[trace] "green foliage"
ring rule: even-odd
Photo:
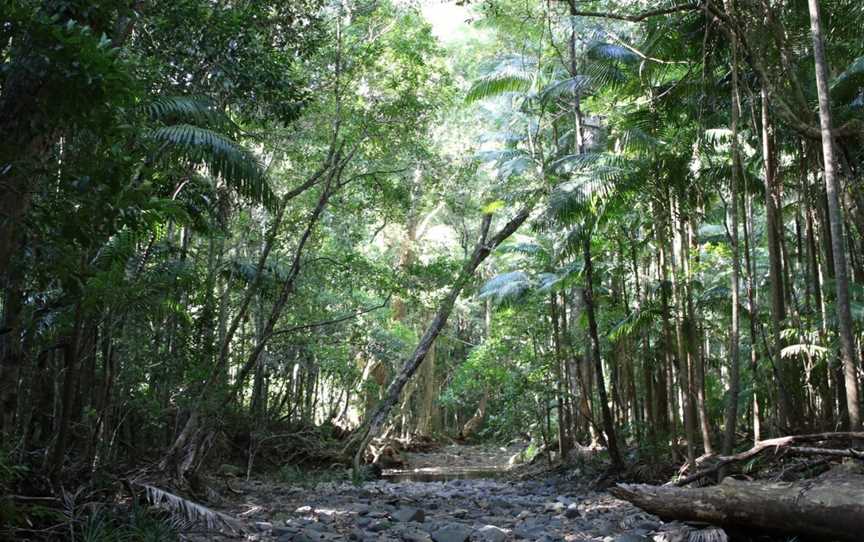
[[[168,144],[170,149],[189,161],[205,163],[214,176],[224,181],[239,193],[253,201],[271,205],[275,202],[275,198],[267,182],[263,168],[255,156],[223,135],[212,130],[188,124],[178,124],[158,128],[152,132],[152,137],[155,141]]]
[[[501,95],[506,93],[521,92],[526,92],[531,89],[532,83],[530,79],[519,73],[494,73],[479,80],[474,83],[468,92],[465,99],[467,103],[471,103]]]

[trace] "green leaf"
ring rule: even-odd
[[[465,99],[466,103],[472,103],[504,94],[512,92],[526,92],[530,90],[532,85],[531,80],[523,74],[507,73],[496,73],[482,78],[474,83],[468,92]]]
[[[499,199],[489,203],[482,207],[482,214],[492,214],[505,206],[505,201]]]

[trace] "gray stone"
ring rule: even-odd
[[[392,513],[391,517],[394,521],[403,522],[415,521],[421,523],[425,521],[425,514],[424,510],[416,508],[404,507]]]
[[[318,531],[306,528],[293,537],[293,542],[318,542],[333,541],[341,539],[342,537],[336,534],[327,532]]]
[[[415,529],[408,529],[401,533],[400,534],[400,539],[405,542],[432,542],[432,539],[428,533]]]
[[[485,525],[476,531],[474,534],[475,539],[486,542],[502,542],[506,539],[507,531],[496,526],[492,525]]]
[[[372,532],[381,532],[388,529],[393,525],[389,521],[385,520],[375,521],[370,524],[367,529]]]
[[[575,503],[568,506],[563,513],[564,517],[569,519],[573,519],[579,517],[580,513],[577,505]]]
[[[299,532],[298,528],[288,526],[290,527],[273,527],[271,531],[270,531],[272,536],[279,538],[287,536],[289,539]]]
[[[633,533],[625,533],[614,538],[615,542],[650,542],[650,538],[641,534]]]
[[[546,503],[544,509],[546,512],[559,513],[563,512],[566,508],[565,504],[561,502],[555,502],[553,503]]]
[[[509,509],[513,506],[510,501],[504,498],[498,497],[493,497],[488,500],[490,507],[505,509]]]
[[[358,516],[364,516],[370,513],[370,509],[368,505],[361,504],[356,507],[355,510]]]
[[[533,522],[517,526],[513,531],[513,534],[521,538],[532,540],[536,540],[546,535],[546,526],[542,524]]]
[[[255,525],[256,530],[257,530],[261,532],[267,532],[272,531],[273,527],[272,523],[268,522],[256,522]]]
[[[466,542],[471,535],[473,530],[469,527],[459,524],[449,524],[431,533],[431,537],[434,542]]]

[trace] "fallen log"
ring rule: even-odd
[[[847,442],[864,441],[864,432],[827,432],[814,434],[794,435],[768,439],[760,442],[747,451],[728,456],[708,456],[699,459],[704,462],[712,461],[714,465],[699,470],[674,482],[675,486],[682,486],[712,474],[731,464],[748,460],[770,449],[776,452],[782,448],[787,448],[794,453],[796,452],[802,455],[817,455],[818,448],[792,447],[796,444],[825,442],[830,441],[836,442],[841,441]],[[832,455],[836,457],[849,457],[860,458],[864,457],[862,451],[848,449],[850,450],[826,450],[821,453],[825,455]]]
[[[748,482],[727,478],[719,485],[702,488],[683,488],[671,486],[655,486],[640,484],[620,484],[610,490],[613,495],[665,520],[696,521],[705,522],[725,528],[750,529],[808,537],[821,541],[860,541],[864,532],[864,477],[848,466],[840,466],[814,479],[793,483]]]

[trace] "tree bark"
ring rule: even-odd
[[[792,427],[798,425],[787,391],[790,382],[788,376],[789,368],[785,367],[780,354],[782,348],[781,331],[786,316],[783,271],[780,244],[782,224],[778,223],[778,196],[775,184],[776,169],[772,130],[769,109],[769,99],[767,90],[763,86],[761,107],[762,125],[762,150],[764,166],[764,182],[767,236],[769,260],[769,277],[771,301],[772,349],[770,354],[782,380],[778,385],[778,404],[780,415],[780,424],[784,427]]]
[[[593,289],[593,265],[591,251],[591,242],[590,235],[585,234],[582,241],[584,262],[584,281],[583,298],[587,317],[592,356],[594,362],[597,381],[598,393],[601,405],[601,414],[609,452],[613,468],[619,471],[623,469],[623,462],[617,444],[616,434],[607,396],[596,317]]]
[[[819,0],[808,0],[812,33],[816,78],[819,101],[820,122],[824,167],[824,180],[826,189],[831,237],[831,245],[835,271],[836,297],[836,309],[846,392],[846,399],[850,429],[854,431],[861,427],[857,367],[853,335],[849,295],[849,281],[846,261],[843,222],[839,200],[840,185],[837,178],[832,131],[832,116],[830,105],[828,66],[824,46]]]
[[[829,540],[858,541],[864,528],[864,476],[826,476],[816,482],[780,483],[746,482],[728,478],[721,485],[704,488],[682,488],[659,486],[621,484],[609,491],[617,497],[626,500],[664,520],[701,521],[725,527],[758,529],[778,533],[811,537],[815,540]]]
[[[725,427],[722,451],[728,454],[734,448],[738,409],[738,399],[740,391],[739,377],[740,373],[740,311],[739,306],[740,260],[738,226],[738,201],[740,166],[740,154],[738,138],[739,102],[737,40],[733,37],[731,45],[732,51],[732,84],[731,107],[732,155],[732,171],[730,179],[729,239],[732,253],[732,264],[730,284],[731,294],[731,324],[729,340],[730,348],[730,378],[725,417]],[[725,0],[727,12],[732,12],[732,0]]]

